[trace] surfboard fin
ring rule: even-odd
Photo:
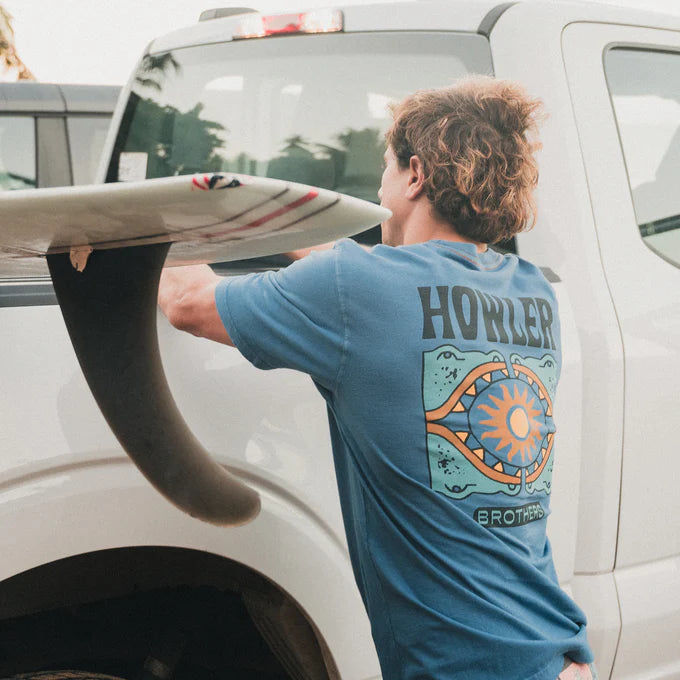
[[[232,526],[243,524],[256,517],[260,509],[259,495],[230,474],[212,458],[191,432],[174,402],[161,363],[156,326],[158,280],[169,248],[169,243],[93,251],[83,272],[74,268],[67,253],[46,255],[55,291],[76,354],[90,388],[103,414],[124,449],[149,481],[176,506],[193,516],[217,525]]]

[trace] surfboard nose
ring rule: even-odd
[[[156,302],[159,278],[170,243],[93,251],[83,271],[77,271],[72,264],[68,253],[48,254],[47,260],[55,291],[78,360],[91,390],[106,420],[126,452],[149,481],[170,501],[185,512],[204,521],[223,526],[237,526],[254,519],[260,511],[260,495],[228,472],[214,460],[191,432],[174,401],[162,367],[156,328]]]

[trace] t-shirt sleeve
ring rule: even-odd
[[[336,247],[331,250],[313,253],[283,270],[226,278],[218,284],[215,294],[217,309],[226,329],[237,348],[255,366],[262,369],[291,368],[307,373],[325,388],[333,390],[337,387],[343,364],[346,341],[346,332],[343,306],[340,298]]]

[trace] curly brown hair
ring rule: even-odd
[[[450,223],[460,235],[482,243],[494,243],[511,238],[515,234],[533,226],[536,218],[536,207],[533,192],[538,180],[538,166],[533,154],[541,147],[538,137],[538,125],[542,112],[542,102],[527,95],[524,89],[516,83],[484,76],[472,76],[461,80],[451,87],[417,91],[393,107],[393,123],[386,135],[387,144],[394,152],[400,167],[408,169],[411,156],[416,155],[422,163],[425,176],[425,192],[438,216]]]

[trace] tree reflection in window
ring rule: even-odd
[[[161,106],[152,100],[138,98],[134,111],[135,122],[126,141],[124,151],[131,150],[148,153],[147,177],[163,177],[201,172],[220,171],[223,161],[219,151],[224,145],[222,134],[226,132],[225,127],[216,121],[202,120],[201,115],[203,107],[201,103],[197,103],[193,108],[184,113],[172,106]],[[132,94],[131,99],[139,95]]]
[[[347,129],[336,136],[337,146],[307,141],[301,135],[295,135],[284,140],[285,145],[281,153],[269,162],[267,172],[268,177],[309,184],[349,194],[367,200],[376,201],[380,182],[382,157],[384,152],[384,141],[379,130],[375,128],[366,128],[362,130]]]

